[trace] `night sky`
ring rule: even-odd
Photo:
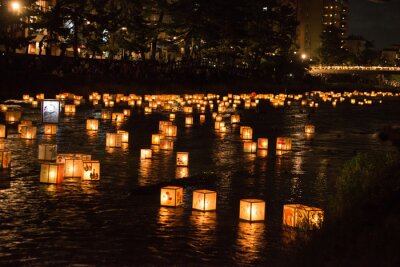
[[[394,44],[400,44],[400,0],[350,0],[350,11],[349,30],[349,34],[364,36],[368,40],[373,41],[375,48],[379,49],[384,48],[388,48]]]

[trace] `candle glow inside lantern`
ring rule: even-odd
[[[200,122],[200,123],[204,123],[206,118],[207,117],[203,114],[201,114],[199,118]]]
[[[247,141],[243,143],[244,152],[247,153],[256,153],[257,149],[257,143],[255,142],[249,141]]]
[[[251,127],[246,126],[242,126],[240,129],[241,138],[245,140],[253,139],[252,138],[253,131]]]
[[[29,140],[36,139],[37,129],[37,127],[35,126],[24,126],[22,127],[21,128],[21,138],[26,139],[31,139]]]
[[[6,138],[6,125],[0,124],[0,138]]]
[[[55,124],[45,124],[44,127],[44,134],[47,135],[56,135],[57,129],[57,125]]]
[[[283,208],[283,224],[287,226],[298,228],[305,230],[319,229],[322,225],[323,220],[324,216],[324,213],[322,209],[299,204],[285,204]]]
[[[64,166],[63,164],[51,163],[43,163],[41,164],[40,177],[40,182],[43,183],[50,183],[55,184],[62,183],[64,175]]]
[[[76,111],[76,106],[73,104],[66,104],[64,108],[65,108],[64,111],[65,114],[74,114]]]
[[[193,108],[190,106],[184,106],[183,111],[183,112],[188,114],[193,112]]]
[[[216,123],[217,122],[221,122],[222,120],[222,115],[217,115],[215,118]]]
[[[124,114],[122,113],[112,113],[112,121],[118,123],[120,123],[124,121]]]
[[[169,118],[171,122],[172,121],[175,120],[176,116],[174,113],[169,114]]]
[[[115,148],[121,148],[122,146],[122,134],[114,133],[106,133],[106,147]]]
[[[51,161],[56,160],[57,156],[57,145],[55,144],[39,144],[38,153],[38,159],[40,160]]]
[[[131,110],[129,109],[125,109],[124,108],[123,113],[125,117],[130,117],[131,113]]]
[[[104,120],[110,120],[112,115],[111,111],[109,110],[102,110],[101,113],[100,118]]]
[[[292,146],[292,139],[287,137],[277,137],[276,145],[276,149],[279,150],[291,150]]]
[[[163,137],[164,139],[164,136],[160,134],[152,134],[152,145],[159,145],[160,143],[160,141]]]
[[[306,125],[305,126],[305,133],[308,134],[314,134],[315,132],[315,126],[310,124]]]
[[[216,210],[216,206],[217,194],[215,191],[207,190],[194,190],[193,193],[192,209],[203,211],[211,211]]]
[[[129,141],[129,132],[121,130],[118,130],[117,133],[122,135],[122,143],[128,143]]]
[[[163,206],[169,206],[174,207],[179,206],[183,204],[183,187],[175,186],[167,186],[161,188],[160,204]]]
[[[193,124],[193,117],[192,116],[189,116],[185,117],[185,125],[188,126],[192,126]]]
[[[165,139],[161,139],[160,142],[160,149],[163,150],[172,150],[173,148],[173,141],[171,140]]]
[[[10,151],[7,149],[2,149],[4,150],[0,150],[0,169],[5,169],[9,168],[11,160],[11,151]]]
[[[176,165],[179,166],[188,166],[189,156],[189,152],[177,152],[176,159]]]
[[[241,199],[240,202],[240,212],[239,217],[240,219],[253,222],[254,221],[263,221],[265,218],[265,202],[264,200],[256,199]]]
[[[235,124],[240,123],[240,115],[231,115],[231,124]]]
[[[83,173],[82,180],[100,180],[100,161],[98,160],[83,160]]]
[[[98,131],[99,123],[100,122],[96,119],[87,119],[86,122],[86,129],[90,131]]]
[[[258,138],[258,149],[268,149],[268,138]]]
[[[32,121],[24,120],[23,119],[20,123],[19,125],[18,123],[18,133],[21,133],[22,127],[27,126],[32,126]]]
[[[82,177],[83,171],[83,160],[80,158],[65,158],[65,170],[64,177]]]
[[[22,114],[23,113],[19,110],[7,110],[5,114],[5,120],[8,122],[16,122],[20,121]]]
[[[165,136],[168,137],[176,137],[177,135],[177,126],[173,125],[167,125],[165,128]]]
[[[165,133],[166,129],[166,127],[172,125],[172,121],[159,121],[159,130],[161,133]]]
[[[140,154],[140,159],[151,159],[152,157],[152,150],[150,149],[141,149]]]

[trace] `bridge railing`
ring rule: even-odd
[[[339,65],[335,66],[326,66],[321,65],[317,66],[311,66],[311,72],[330,71],[391,71],[400,72],[400,67],[388,66],[343,66]]]

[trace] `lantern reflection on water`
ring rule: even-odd
[[[141,149],[140,154],[140,158],[143,159],[151,159],[152,157],[152,150],[150,149]]]
[[[183,187],[175,186],[167,186],[161,188],[160,204],[163,206],[170,206],[174,207],[179,206],[183,204]]]
[[[192,208],[196,210],[207,211],[211,211],[216,210],[216,206],[217,194],[215,191],[207,190],[195,190],[194,189],[193,194]]]
[[[29,140],[36,139],[37,127],[35,126],[25,126],[21,127],[21,138],[26,139],[31,139]]]
[[[287,226],[298,228],[305,230],[319,229],[323,223],[324,213],[322,209],[299,204],[285,204],[283,208],[283,224]]]
[[[10,151],[7,149],[2,149],[4,150],[0,150],[0,169],[5,169],[9,168],[11,160],[11,151]]]
[[[82,162],[83,166],[83,173],[82,180],[99,180],[100,178],[100,161],[96,160],[85,160]]]
[[[106,133],[106,147],[115,148],[121,148],[122,146],[122,134],[114,133]]]
[[[38,159],[41,160],[49,161],[56,160],[57,156],[57,145],[55,144],[39,144],[38,153]]]
[[[240,202],[240,211],[239,218],[243,220],[250,221],[263,221],[265,218],[265,202],[264,200],[256,199],[241,199]]]
[[[276,149],[279,150],[291,150],[292,148],[292,139],[287,137],[277,137],[276,145]]]
[[[188,166],[189,154],[188,152],[177,152],[176,159],[176,165],[179,166]]]
[[[44,127],[44,134],[47,135],[56,135],[57,129],[57,125],[55,124],[45,124]]]
[[[98,131],[99,123],[100,122],[96,119],[87,119],[86,122],[86,130],[93,131]]]
[[[41,165],[40,178],[40,182],[43,183],[50,183],[55,184],[62,183],[63,179],[64,170],[64,166],[63,164],[51,163],[42,163]]]
[[[268,149],[268,138],[258,138],[258,149],[264,149],[262,150]]]

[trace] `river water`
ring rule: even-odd
[[[198,112],[194,112],[194,126],[185,127],[184,114],[178,112],[175,122],[178,128],[173,151],[154,151],[152,160],[140,160],[140,148],[151,148],[151,134],[157,133],[159,120],[168,120],[168,113],[156,112],[146,115],[141,108],[133,107],[131,117],[119,125],[101,120],[98,132],[87,132],[85,121],[88,116],[100,117],[100,113],[88,105],[79,106],[75,115],[62,115],[56,137],[46,137],[43,133],[40,110],[23,104],[23,119],[31,120],[39,127],[37,140],[23,140],[16,137],[16,125],[8,125],[9,136],[5,141],[12,154],[12,165],[9,172],[3,171],[0,182],[0,265],[57,266],[71,265],[84,266],[163,266],[168,265],[211,266],[230,266],[279,265],[276,255],[290,249],[289,243],[293,234],[282,227],[282,208],[284,203],[299,203],[324,208],[334,188],[334,180],[340,173],[343,164],[358,152],[375,150],[394,151],[392,145],[377,140],[376,133],[386,125],[400,125],[400,97],[377,97],[371,105],[351,105],[348,99],[335,107],[329,102],[319,101],[319,107],[310,108],[297,101],[288,106],[275,108],[267,101],[261,100],[257,108],[247,109],[239,107],[236,113],[241,115],[241,124],[253,127],[253,141],[260,137],[268,137],[270,144],[268,155],[243,153],[243,144],[239,136],[239,126],[228,125],[226,134],[215,133],[211,112],[206,113],[206,121],[200,124]],[[39,184],[40,163],[37,158],[39,143],[57,143],[59,153],[86,153],[101,161],[101,181],[80,182],[66,181],[60,185]],[[239,200],[243,198],[258,198],[266,200],[266,221],[261,223],[248,223],[239,220]],[[191,210],[192,192],[196,189],[210,189],[218,192],[217,211],[204,213]],[[177,208],[160,207],[160,186],[178,183],[184,187],[184,205]],[[118,129],[130,131],[129,147],[106,150],[105,137],[107,133]],[[176,179],[180,172],[175,165],[175,151],[189,151],[190,162],[187,171],[190,179]],[[277,136],[293,137],[293,150],[277,157],[274,143]],[[304,134],[304,126],[307,122],[316,125],[316,133],[311,139]],[[223,120],[229,123],[229,115],[225,114]]]

